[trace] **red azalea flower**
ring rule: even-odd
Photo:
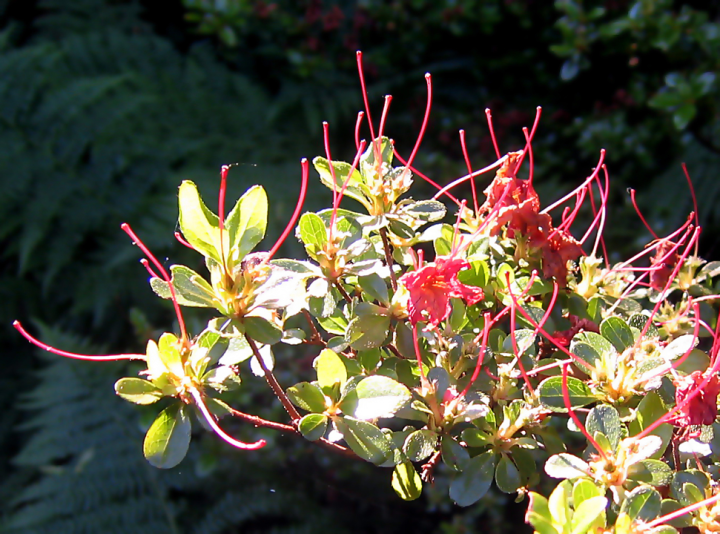
[[[657,248],[655,256],[650,259],[653,268],[650,272],[650,284],[652,289],[659,291],[664,290],[670,280],[670,277],[680,258],[676,252],[670,253],[674,244],[668,241],[665,241]]]
[[[552,234],[550,238],[542,245],[543,267],[543,273],[549,277],[553,277],[561,283],[565,283],[567,279],[567,262],[570,260],[575,260],[584,255],[581,245],[574,237],[564,230],[558,230]]]
[[[413,325],[421,321],[427,321],[431,324],[436,326],[451,313],[450,297],[461,298],[469,305],[477,303],[484,298],[483,290],[479,287],[467,286],[459,281],[457,275],[463,269],[470,265],[465,259],[450,257],[437,257],[435,261],[426,265],[415,271],[404,274],[399,281],[406,287],[410,294],[408,308],[409,318]]]
[[[710,425],[714,423],[717,417],[717,398],[720,391],[720,380],[715,373],[707,383],[701,392],[693,398],[682,408],[672,422],[677,426],[684,427],[694,425]],[[702,383],[705,377],[700,371],[696,371],[691,374],[678,380],[676,384],[676,401],[678,405]]]

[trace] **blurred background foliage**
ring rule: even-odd
[[[495,159],[483,111],[491,107],[502,152],[522,146],[522,126],[531,126],[537,104],[544,109],[534,148],[538,189],[548,203],[588,175],[603,147],[614,184],[609,248],[621,256],[649,240],[632,215],[624,188],[637,188],[647,218],[660,234],[677,225],[693,207],[679,162],[686,161],[698,195],[700,217],[705,227],[702,251],[708,259],[716,259],[720,212],[713,208],[720,198],[720,9],[705,2],[641,1],[427,0],[177,0],[160,4],[147,0],[4,0],[0,2],[0,240],[2,244],[0,287],[4,372],[0,379],[0,532],[152,532],[187,533],[365,531],[469,532],[481,521],[487,531],[508,532],[519,527],[525,505],[495,492],[473,509],[461,510],[448,503],[443,473],[421,501],[401,503],[389,487],[389,472],[327,455],[300,440],[270,434],[271,446],[254,454],[230,450],[208,434],[195,441],[190,455],[178,469],[165,473],[146,466],[141,454],[142,429],[151,415],[127,406],[112,394],[111,385],[123,369],[38,356],[9,326],[15,317],[29,323],[48,342],[83,351],[136,351],[172,321],[172,311],[149,292],[137,250],[118,228],[126,220],[161,258],[198,267],[198,261],[172,239],[176,224],[175,189],[184,178],[197,182],[213,206],[220,164],[239,162],[230,172],[231,199],[256,182],[268,187],[271,203],[270,241],[278,235],[299,186],[299,158],[322,154],[321,120],[330,121],[334,159],[352,159],[354,116],[362,107],[353,52],[362,48],[373,113],[378,120],[385,94],[394,94],[387,130],[402,154],[410,153],[425,108],[424,72],[432,72],[434,96],[430,126],[416,166],[443,184],[464,173],[457,131],[465,128],[472,162],[477,169]],[[244,373],[246,386],[231,400],[251,411],[259,405],[266,416],[282,418],[261,383]],[[313,354],[278,353],[282,377],[306,373]],[[330,197],[315,183],[308,208],[317,208]],[[256,430],[228,422],[232,431],[256,438]],[[299,252],[297,243],[287,243],[286,254]]]

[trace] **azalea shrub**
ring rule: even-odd
[[[222,167],[217,213],[212,212],[190,180],[179,185],[179,242],[201,254],[208,272],[199,273],[182,264],[164,268],[127,224],[122,227],[143,252],[152,291],[175,306],[178,329],[148,341],[145,354],[79,355],[45,345],[16,322],[15,327],[34,344],[61,356],[90,360],[140,360],[147,365],[139,376],[122,377],[115,385],[116,394],[135,404],[164,406],[147,431],[142,452],[153,466],[170,469],[183,461],[191,440],[193,419],[233,447],[251,452],[268,444],[263,440],[245,442],[231,436],[220,424],[227,417],[312,441],[325,451],[360,459],[388,470],[388,481],[402,500],[417,499],[439,469],[450,478],[449,497],[461,507],[476,504],[492,486],[528,502],[526,521],[537,533],[667,533],[691,526],[702,532],[720,532],[720,427],[716,421],[720,340],[715,279],[720,273],[720,262],[706,262],[697,256],[699,229],[696,212],[668,235],[656,236],[638,208],[639,229],[655,237],[633,257],[613,264],[603,241],[611,186],[603,150],[595,167],[577,187],[548,206],[541,203],[534,186],[532,141],[538,128],[540,107],[522,146],[503,155],[493,131],[491,112],[485,111],[497,160],[474,171],[462,130],[459,137],[468,173],[458,179],[428,178],[413,166],[431,110],[431,75],[427,75],[427,112],[412,152],[404,158],[384,131],[391,98],[387,96],[379,124],[372,120],[358,52],[358,65],[366,111],[359,113],[355,133],[356,153],[346,162],[333,159],[325,123],[325,154],[311,161],[318,178],[332,193],[332,206],[318,212],[301,213],[310,180],[310,162],[302,160],[299,201],[280,239],[267,251],[255,250],[265,236],[269,207],[265,188],[254,185],[226,212],[225,192],[230,166]],[[252,414],[253,406],[230,406],[224,393],[263,378],[287,414],[286,421],[274,421]],[[313,373],[287,385],[278,382],[274,352],[280,343],[314,357]],[[208,308],[209,320],[201,331],[187,332],[182,307]],[[304,258],[278,258],[279,247],[291,234],[304,245]],[[431,198],[413,198],[411,188],[421,178],[437,190]],[[364,127],[370,134],[369,141],[360,138]]]

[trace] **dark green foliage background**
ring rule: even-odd
[[[277,236],[294,204],[299,182],[299,158],[322,154],[321,120],[330,120],[334,159],[352,159],[352,124],[362,104],[354,64],[354,50],[363,48],[376,125],[385,93],[395,94],[387,129],[404,155],[410,152],[425,107],[424,71],[433,72],[435,98],[431,124],[416,166],[443,183],[464,173],[456,130],[466,128],[473,164],[478,168],[494,159],[483,112],[491,106],[502,150],[517,149],[538,105],[545,111],[535,145],[536,183],[547,202],[586,176],[604,146],[614,183],[613,221],[608,231],[622,253],[648,240],[629,219],[624,187],[637,187],[648,217],[661,232],[683,220],[691,206],[678,161],[686,160],[698,192],[708,260],[716,256],[717,215],[714,206],[720,196],[719,81],[691,100],[697,114],[678,129],[679,107],[652,105],[654,96],[674,91],[664,82],[666,74],[679,71],[688,78],[719,70],[720,34],[719,12],[666,2],[597,2],[467,1],[227,1],[223,10],[199,0],[178,0],[170,11],[155,3],[124,0],[6,0],[0,3],[0,234],[0,317],[4,370],[0,378],[0,532],[160,532],[185,533],[366,531],[465,532],[479,528],[498,533],[518,528],[524,507],[495,492],[468,511],[453,507],[447,500],[447,480],[442,472],[421,502],[402,503],[389,488],[390,472],[326,455],[304,441],[270,434],[271,445],[256,454],[232,451],[210,435],[198,433],[187,461],[168,473],[148,467],[141,455],[142,430],[158,407],[138,411],[112,395],[111,383],[129,369],[39,356],[9,325],[19,318],[50,343],[82,351],[138,351],[173,320],[170,308],[151,295],[138,251],[118,228],[126,220],[160,258],[202,269],[197,258],[175,242],[177,185],[185,178],[197,182],[213,206],[220,164],[239,163],[230,173],[230,200],[256,182],[268,188],[271,204],[270,241]],[[264,385],[244,369],[245,386],[232,402],[282,420]],[[281,383],[308,372],[313,354],[280,352]],[[313,182],[308,207],[318,208],[329,196]],[[230,421],[227,428],[246,438],[257,438],[256,430]],[[286,253],[298,253],[297,243],[288,242]]]

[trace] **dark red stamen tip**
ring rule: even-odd
[[[42,349],[57,355],[74,359],[90,361],[106,361],[129,360],[142,360],[146,359],[146,355],[142,354],[125,354],[103,355],[84,355],[61,350],[50,346],[40,341],[29,334],[24,328],[19,321],[15,320],[12,325],[21,335],[34,345]]]

